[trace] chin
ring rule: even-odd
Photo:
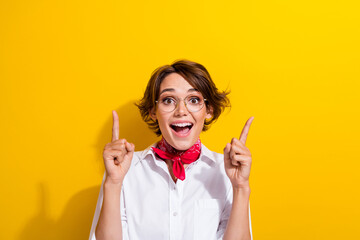
[[[198,140],[199,136],[191,136],[191,135],[185,138],[180,138],[176,136],[174,136],[170,134],[170,138],[168,142],[171,146],[180,151],[184,151],[187,150],[194,145],[197,140]]]
[[[174,144],[174,146],[171,144],[175,149],[181,151],[185,151],[191,147],[194,143],[192,143],[192,141],[181,142],[179,141],[175,141]]]

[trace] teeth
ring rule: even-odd
[[[177,123],[175,124],[171,124],[174,126],[181,127],[192,126],[192,124],[190,123]]]

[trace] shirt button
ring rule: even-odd
[[[178,214],[179,213],[175,212],[174,211],[173,216],[177,216]]]

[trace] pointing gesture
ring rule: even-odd
[[[249,178],[252,160],[250,150],[245,146],[250,127],[254,117],[250,117],[245,124],[244,128],[243,128],[239,139],[235,138],[232,139],[231,143],[227,143],[224,149],[224,160],[225,170],[227,175],[232,183],[233,187],[238,188],[244,188],[249,186]]]
[[[112,136],[112,140],[113,142],[119,139],[119,118],[116,112],[116,111],[113,110],[112,112],[113,116],[113,121]]]
[[[134,144],[126,142],[126,139],[119,139],[119,118],[116,112],[117,111],[113,111],[113,119],[112,138],[112,142],[105,145],[104,149],[103,154],[104,163],[106,171],[106,179],[112,183],[118,184],[122,182],[126,174],[130,167],[135,147]]]
[[[245,145],[247,138],[250,127],[251,124],[254,118],[255,117],[250,117],[247,121],[241,133],[240,138],[239,138],[241,142]]]

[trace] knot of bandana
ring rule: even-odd
[[[176,177],[181,180],[185,180],[185,170],[183,164],[189,164],[195,161],[199,158],[201,151],[201,142],[199,138],[194,145],[187,150],[186,151],[182,151],[180,152],[175,149],[168,143],[166,141],[163,137],[157,144],[157,147],[152,147],[152,149],[160,158],[165,159],[169,159],[173,161],[173,172]]]

